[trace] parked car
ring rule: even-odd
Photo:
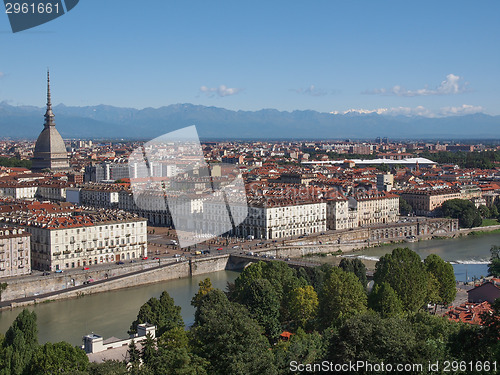
[[[216,249],[219,251],[222,251],[223,249],[224,248],[220,247]]]
[[[83,270],[89,270],[89,267],[83,267]]]
[[[239,247],[239,245],[236,245],[231,248],[235,249],[238,249]]]
[[[141,258],[143,259],[141,260],[146,260],[149,258],[146,256]]]
[[[161,258],[157,257],[154,257],[153,260],[159,260]]]
[[[60,269],[59,269],[54,272],[58,273],[62,273],[64,271]]]
[[[45,272],[44,271],[42,275],[45,276],[50,275],[50,272],[46,271]]]
[[[119,261],[115,263],[118,265],[122,265],[125,263],[123,261]]]
[[[130,263],[136,263],[136,260],[131,260]]]

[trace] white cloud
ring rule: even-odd
[[[241,92],[244,89],[238,88],[230,88],[224,85],[220,85],[219,87],[211,88],[210,88],[206,86],[202,86],[200,87],[200,91],[208,96],[212,97],[216,95],[220,97],[235,95]]]
[[[374,94],[394,96],[407,97],[439,95],[451,95],[463,93],[467,91],[467,83],[461,84],[462,77],[452,74],[448,74],[444,80],[434,89],[430,89],[426,86],[425,88],[414,90],[409,90],[398,85],[388,89],[384,88],[365,91],[364,94]]]
[[[368,114],[375,113],[381,115],[396,116],[400,115],[405,116],[419,116],[431,118],[438,117],[457,116],[484,112],[484,107],[478,106],[463,104],[462,106],[454,107],[443,107],[435,111],[429,109],[422,106],[412,107],[397,107],[387,108],[365,109],[351,109],[344,111],[332,111],[331,114]]]
[[[443,116],[447,116],[462,115],[480,113],[484,112],[484,108],[482,106],[478,106],[463,104],[462,106],[458,107],[444,107],[440,109],[440,114]]]
[[[4,73],[0,71],[0,78],[3,78],[4,77]]]
[[[314,85],[310,85],[309,87],[305,88],[294,89],[290,89],[290,91],[293,91],[299,94],[309,95],[314,96],[324,96],[328,94],[326,90],[319,88],[318,88]]]

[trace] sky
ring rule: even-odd
[[[0,13],[0,101],[13,105],[45,105],[45,71],[50,66],[53,102],[73,106],[91,106],[101,104],[132,108],[158,107],[180,103],[190,103],[236,110],[258,110],[271,107],[282,111],[305,110],[340,113],[354,110],[393,114],[417,114],[432,117],[481,112],[500,116],[500,4],[499,0],[465,1],[459,0],[421,1],[382,0],[250,1],[80,0],[79,4],[65,15],[30,30],[12,33],[6,14]]]

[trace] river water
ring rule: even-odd
[[[431,254],[436,254],[453,265],[455,272],[456,279],[460,281],[466,281],[466,276],[470,282],[474,278],[479,278],[488,274],[488,265],[490,257],[490,248],[494,245],[500,246],[500,234],[486,234],[479,236],[469,236],[462,238],[424,241],[391,245],[365,249],[354,254],[354,256],[367,259],[377,260],[382,256],[391,252],[394,248],[401,247],[407,247],[419,254],[422,259]]]
[[[29,311],[36,311],[40,343],[65,341],[75,345],[81,345],[83,335],[93,332],[107,338],[113,336],[120,338],[128,338],[127,332],[132,322],[136,317],[140,307],[151,297],[158,297],[166,289],[177,305],[182,307],[181,313],[186,325],[192,325],[194,318],[194,309],[189,303],[198,290],[198,282],[209,276],[214,287],[225,290],[227,283],[235,280],[240,273],[232,271],[221,271],[190,278],[185,278],[108,292],[85,296],[81,298],[64,300],[28,306]],[[4,334],[15,318],[23,309],[17,308],[13,310],[0,312],[0,333]]]

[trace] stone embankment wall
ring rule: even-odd
[[[34,281],[28,278],[15,280],[12,284],[8,283],[8,288],[2,295],[2,301],[7,301],[28,296],[34,296],[31,300],[18,303],[11,303],[11,307],[15,307],[52,300],[77,297],[84,295],[148,284],[224,270],[228,262],[229,255],[221,255],[214,257],[196,258],[191,261],[183,261],[158,267],[158,263],[153,263],[147,268],[145,264],[138,267],[130,266],[116,269],[100,270],[91,274],[98,281],[105,279],[105,273],[110,278],[114,276],[124,276],[115,280],[109,279],[102,283],[91,283],[78,290],[64,290],[71,285],[71,279],[82,280],[76,285],[80,285],[87,279],[79,274],[59,274],[36,277]],[[40,294],[50,292],[58,292],[57,294],[45,297],[38,297],[34,294]],[[137,274],[125,275],[135,271],[143,271]]]

